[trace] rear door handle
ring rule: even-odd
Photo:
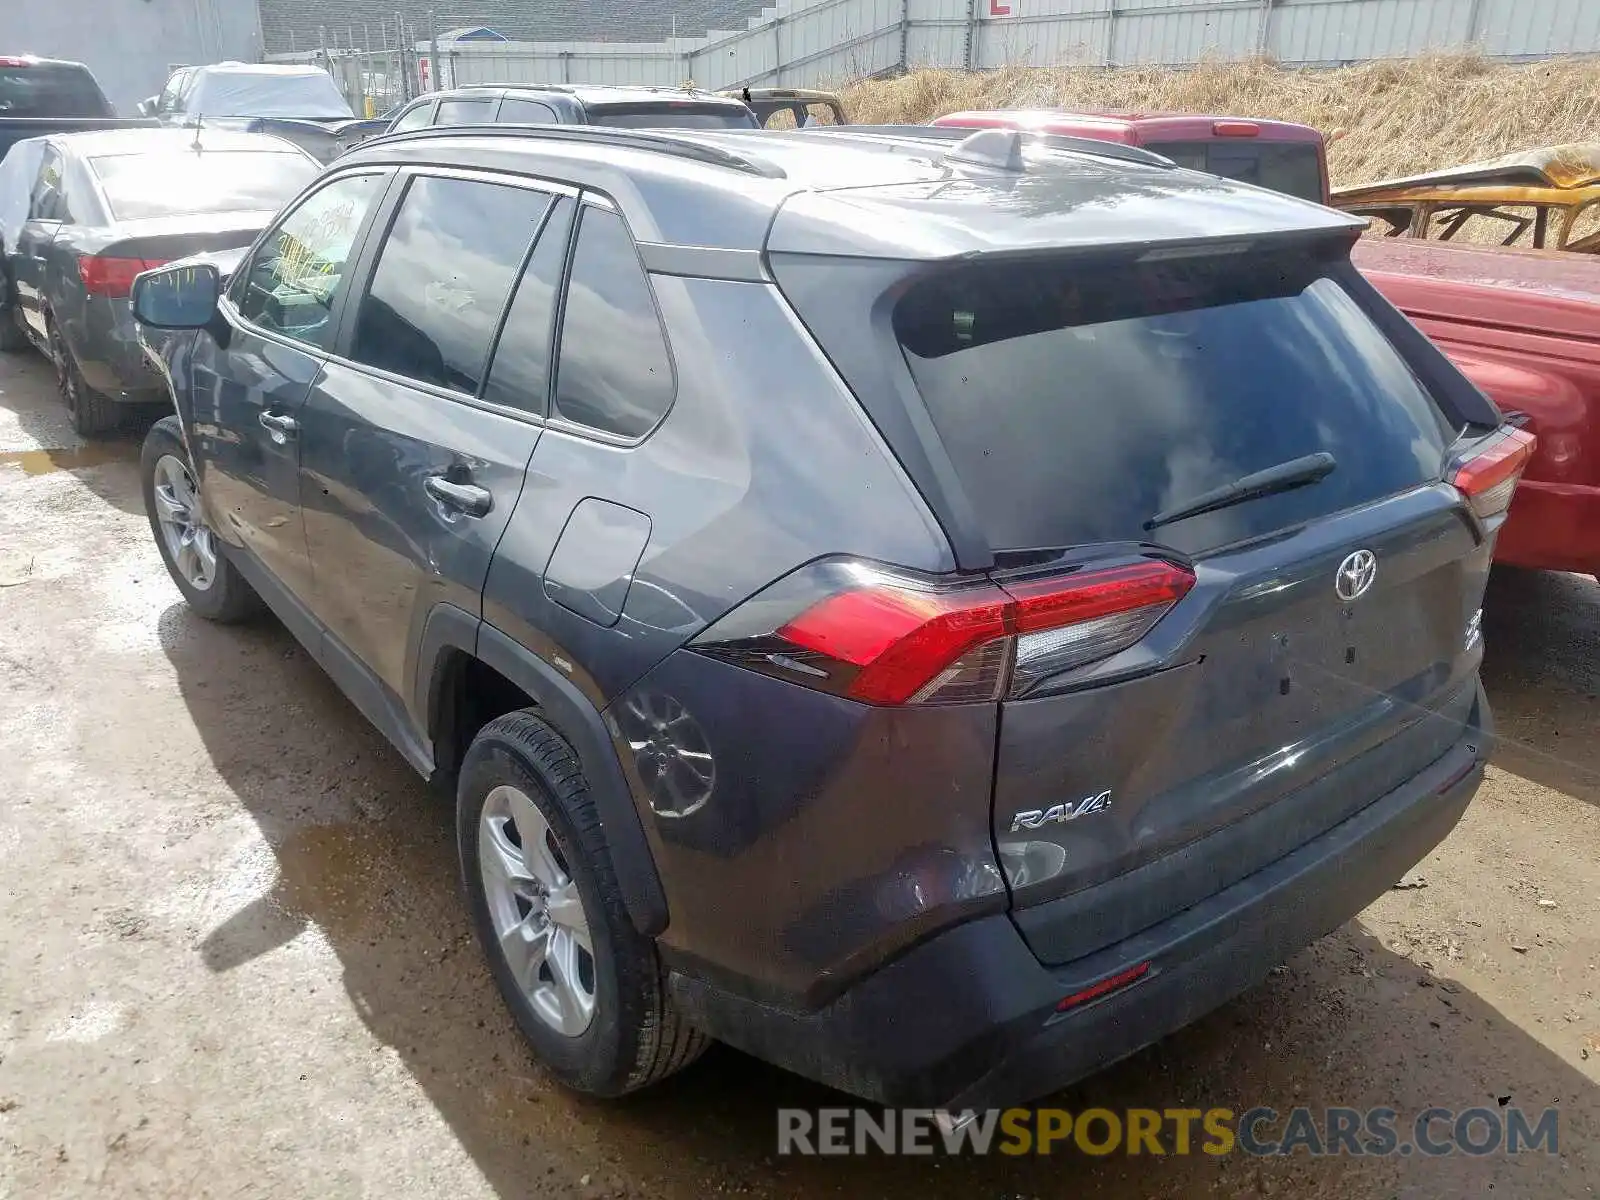
[[[262,412],[258,419],[260,424],[269,431],[272,441],[276,444],[282,445],[297,432],[297,423],[293,417],[274,414],[270,412]]]
[[[443,506],[473,517],[483,517],[492,510],[493,498],[489,491],[479,486],[454,482],[443,476],[425,476],[424,488],[431,497]]]

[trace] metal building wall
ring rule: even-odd
[[[1600,51],[1600,0],[784,0],[748,28],[666,43],[519,43],[441,46],[445,81],[635,82],[722,88],[744,85],[819,85],[917,66],[994,68],[1006,65],[1125,64],[1189,65],[1207,59],[1235,59],[1264,54],[1290,65],[1326,65],[1474,46],[1491,56],[1517,58]]]

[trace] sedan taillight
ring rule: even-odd
[[[125,298],[130,295],[134,278],[140,273],[165,265],[166,260],[108,256],[85,255],[78,258],[78,270],[85,289],[91,295],[113,298]]]
[[[1019,582],[930,579],[850,559],[816,563],[773,585],[715,623],[693,641],[694,649],[786,680],[878,705],[960,703],[1021,695],[1046,678],[1099,661],[1138,642],[1195,582],[1192,572],[1161,560],[1139,559]]]

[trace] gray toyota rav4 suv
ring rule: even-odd
[[[484,127],[399,133],[364,144],[315,181],[242,257],[190,261],[138,277],[135,304],[177,408],[150,431],[142,461],[155,540],[190,607],[219,621],[270,608],[420,772],[453,788],[466,899],[500,991],[541,1061],[574,1089],[615,1096],[681,1068],[713,1037],[873,1101],[955,1109],[1033,1098],[1134,1051],[1230,998],[1381,893],[1452,829],[1479,783],[1493,737],[1480,681],[1479,616],[1491,551],[1530,443],[1349,265],[1359,222],[1323,207],[1192,172],[1139,150],[992,131],[682,132]]]

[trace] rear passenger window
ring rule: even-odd
[[[435,125],[481,124],[492,122],[493,100],[447,100],[440,101]]]
[[[384,243],[369,288],[358,309],[352,359],[421,382],[472,394],[477,394],[492,337],[522,261],[550,201],[549,195],[527,189],[476,181],[422,176],[412,180]]]
[[[629,438],[641,436],[655,425],[671,405],[675,389],[670,358],[648,280],[625,225],[616,212],[587,206],[582,213],[564,311],[555,403],[561,417],[603,432]]]
[[[547,407],[556,300],[567,252],[574,202],[564,197],[557,200],[519,283],[500,336],[484,397],[492,402],[543,416]]]
[[[521,98],[508,97],[503,99],[497,118],[498,123],[521,124],[533,124],[558,123],[558,117],[550,106],[540,102]]]

